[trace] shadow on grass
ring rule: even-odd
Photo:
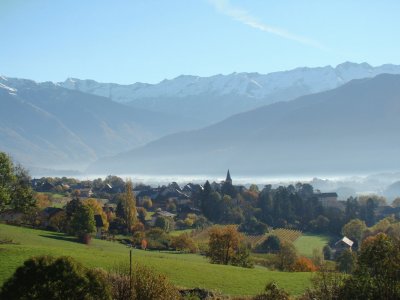
[[[39,236],[43,237],[48,238],[59,240],[71,242],[75,243],[79,243],[78,239],[75,237],[65,235],[61,234],[58,234],[54,233],[54,234],[51,233],[47,234],[40,234]]]

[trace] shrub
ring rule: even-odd
[[[250,249],[243,243],[241,243],[236,251],[236,252],[233,258],[232,259],[231,264],[237,266],[248,268],[252,268],[254,267],[254,263],[252,259],[250,257]]]
[[[49,227],[54,230],[58,232],[66,232],[67,230],[67,217],[65,211],[59,211],[49,218]]]
[[[297,254],[296,249],[292,243],[288,242],[284,242],[281,244],[281,248],[276,257],[277,259],[277,266],[280,270],[284,270],[288,271],[292,270],[293,265],[296,263],[297,259]]]
[[[180,295],[178,291],[169,281],[164,275],[159,274],[155,273],[152,269],[138,265],[132,279],[133,280],[132,285],[134,293],[133,299],[142,300],[168,300],[179,299]]]
[[[196,253],[198,250],[196,245],[192,238],[186,233],[185,233],[176,237],[172,237],[171,247],[175,249],[176,250],[185,252]]]
[[[356,255],[351,251],[347,249],[345,249],[337,256],[336,260],[337,264],[337,267],[340,272],[348,273],[352,273],[355,267],[356,261]]]
[[[167,218],[159,216],[159,217],[156,218],[154,226],[159,228],[167,232],[168,232],[173,229],[173,226],[171,221]]]
[[[138,232],[134,232],[132,236],[132,244],[136,246],[140,246],[141,242],[145,237],[145,232],[141,231],[136,231]]]
[[[158,228],[155,228],[148,230],[145,235],[145,237],[148,243],[147,248],[153,250],[168,250],[170,246],[171,241],[171,237],[165,232],[162,229]]]
[[[139,222],[136,223],[132,228],[132,232],[141,232],[145,230],[145,227],[143,223],[139,221]]]
[[[132,274],[131,281],[129,274],[129,268],[122,266],[109,273],[108,277],[108,281],[112,289],[112,293],[113,299],[118,300],[174,300],[180,299],[179,291],[173,286],[165,276],[157,273],[147,267],[140,265],[135,265]]]
[[[307,289],[304,295],[299,299],[304,300],[310,300],[319,299],[336,300],[343,299],[341,296],[341,290],[343,287],[345,277],[342,273],[338,273],[333,269],[331,269],[325,264],[320,267],[319,271],[315,273],[311,279],[311,287]]]
[[[110,289],[107,283],[104,273],[98,270],[93,270],[87,269],[70,257],[63,257],[55,258],[48,256],[42,256],[29,259],[24,262],[24,265],[18,268],[12,277],[5,282],[1,290],[0,299],[96,299],[111,299]]]
[[[271,282],[267,284],[263,293],[258,295],[253,298],[253,300],[289,300],[289,294],[283,289],[279,288],[276,282]]]
[[[299,257],[292,267],[292,270],[296,272],[314,272],[318,269],[317,268],[311,260],[305,257]]]
[[[323,253],[320,249],[316,248],[313,249],[312,260],[313,264],[318,268],[324,264],[324,258]]]

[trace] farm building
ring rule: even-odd
[[[354,243],[353,241],[346,237],[343,237],[343,238],[336,242],[335,245],[335,249],[337,255],[345,250],[352,250],[352,247]]]

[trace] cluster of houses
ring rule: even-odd
[[[199,184],[191,183],[181,186],[175,182],[173,182],[167,185],[155,187],[141,184],[134,187],[133,191],[137,202],[137,206],[143,206],[146,199],[150,199],[153,204],[153,213],[152,218],[149,222],[149,225],[154,225],[156,219],[159,217],[169,218],[174,220],[179,219],[183,219],[189,214],[200,215],[199,203],[196,203],[197,196],[204,188]],[[53,181],[42,178],[32,180],[32,186],[35,191],[40,192],[68,192],[72,195],[75,191],[79,191],[78,195],[82,198],[94,197],[99,198],[105,195],[119,194],[124,192],[123,182],[114,186],[110,183],[103,182],[100,186],[93,185],[90,181],[77,181],[73,180],[69,182],[61,181]],[[328,208],[334,208],[345,211],[345,201],[339,201],[337,193],[323,193],[315,189],[313,196],[319,200],[323,207]],[[50,226],[50,220],[58,215],[64,209],[52,207],[47,207],[41,211],[39,217],[44,227]],[[219,182],[212,182],[210,185],[212,190],[221,192],[225,183],[229,183],[238,193],[245,191],[247,187],[240,185],[233,185],[229,169],[225,181]],[[380,206],[376,208],[376,219],[379,220],[390,215],[394,215],[400,218],[400,207],[384,206]],[[5,211],[0,214],[0,221],[11,222],[23,218],[23,214],[10,211]],[[346,237],[344,237],[335,244],[337,252],[347,249],[351,249],[354,242]],[[97,230],[97,236],[101,237],[101,228],[104,226],[101,218],[98,214],[95,218]],[[107,204],[104,209],[110,211],[115,211],[117,205],[113,204]],[[172,211],[168,205],[174,203]]]
[[[317,189],[314,194],[318,199],[324,208],[336,208],[342,211],[345,211],[346,201],[338,200],[338,196],[336,192],[326,193],[322,193]],[[389,216],[394,216],[400,220],[400,207],[395,207],[388,205],[381,205],[376,207],[374,212],[375,214],[375,219],[378,221],[385,218]]]

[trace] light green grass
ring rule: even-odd
[[[228,295],[253,295],[261,292],[267,282],[274,280],[293,295],[301,294],[310,283],[310,273],[293,273],[270,271],[265,268],[259,267],[248,269],[238,267],[210,264],[203,256],[192,254],[182,254],[133,250],[133,260],[152,267],[158,271],[167,275],[173,283],[181,287],[200,287],[219,291]],[[23,228],[0,224],[0,237],[12,238],[17,244],[0,244],[0,284],[13,274],[15,270],[23,261],[32,256],[45,254],[57,256],[64,255],[71,256],[89,267],[100,267],[108,270],[119,263],[129,263],[129,249],[118,243],[99,240],[93,240],[90,246],[76,243],[73,238],[57,233],[46,231]]]
[[[297,239],[294,243],[294,245],[298,251],[300,255],[302,255],[308,257],[312,257],[313,248],[314,249],[318,249],[322,251],[323,247],[329,242],[329,236],[308,234],[305,233]]]

